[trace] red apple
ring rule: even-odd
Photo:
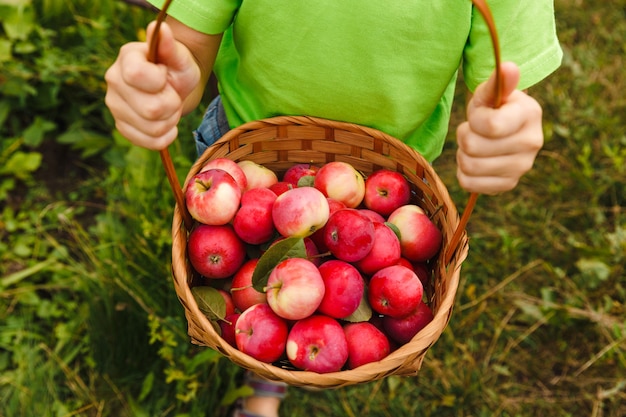
[[[323,260],[323,256],[320,256],[317,246],[314,242],[310,237],[305,237],[303,240],[305,248],[306,259],[312,262],[316,266],[322,265]],[[270,247],[279,242],[285,239],[285,237],[280,237],[271,243]]]
[[[298,187],[298,181],[303,177],[314,177],[319,170],[320,167],[306,163],[301,163],[290,166],[284,174],[282,180],[288,183],[292,184],[293,188]]]
[[[399,265],[394,265],[382,269],[376,272],[370,279],[368,290],[368,299],[373,310],[384,315],[398,318],[406,316],[412,312],[422,300],[423,292],[423,287],[419,279],[413,270]]]
[[[365,364],[381,360],[387,356],[391,351],[390,342],[385,334],[370,322],[360,322],[356,323],[349,323],[344,326],[344,331],[348,346],[348,368],[353,369]]]
[[[278,196],[279,195],[291,189],[295,188],[292,184],[283,181],[279,181],[269,186],[268,188]]]
[[[192,230],[189,236],[187,250],[190,263],[198,273],[207,278],[216,279],[227,278],[231,276],[240,268],[244,261],[246,256],[246,249],[244,244],[236,234],[230,225],[214,226],[201,224]]]
[[[239,209],[236,213],[233,220],[233,227],[238,236],[245,242],[250,244],[257,245],[268,241],[275,235],[275,229],[273,221],[272,212],[274,203],[277,197],[276,194],[267,188],[253,188],[244,192],[241,198],[241,205]]]
[[[226,171],[219,169],[209,169],[195,175],[188,184],[185,193],[186,206],[191,216],[200,223],[211,225],[223,225],[229,223],[233,218],[239,208],[242,191],[233,177]]]
[[[209,161],[202,167],[201,172],[211,169],[221,169],[229,173],[235,180],[239,185],[242,191],[242,192],[247,189],[247,180],[246,176],[244,172],[235,161],[225,158],[221,157]]]
[[[241,313],[234,313],[226,316],[223,320],[219,320],[219,324],[221,332],[221,337],[228,343],[232,346],[236,348],[236,332],[235,328],[236,322]]]
[[[400,242],[397,236],[392,229],[383,223],[373,222],[375,236],[372,248],[365,257],[355,262],[355,266],[363,273],[367,275],[371,275],[385,267],[397,264],[401,257],[401,253]]]
[[[403,256],[411,261],[425,261],[435,256],[440,249],[442,244],[442,233],[426,214],[423,209],[416,205],[403,205],[388,216],[388,222],[396,226],[400,233],[400,239]]]
[[[276,230],[284,237],[307,237],[325,225],[329,216],[329,206],[326,197],[318,190],[312,187],[301,187],[287,191],[276,198],[273,206],[272,215]]]
[[[310,237],[315,244],[319,252],[322,253],[328,252],[328,248],[326,246],[324,242],[324,232],[325,226],[324,226],[313,233]],[[343,208],[346,208],[345,204],[337,200],[331,198],[327,198],[329,206],[329,217],[336,211]]]
[[[274,313],[267,304],[257,304],[244,311],[236,321],[235,330],[236,345],[239,350],[260,361],[268,363],[274,362],[280,358],[285,352],[287,338],[289,330],[286,321]]]
[[[366,207],[386,217],[399,207],[409,203],[411,192],[409,183],[403,175],[395,171],[384,169],[379,169],[371,174],[365,181],[365,186],[364,203]]]
[[[434,319],[432,311],[428,305],[422,301],[418,305],[416,309],[407,316],[400,318],[395,318],[387,316],[383,316],[383,327],[386,334],[392,339],[399,344],[402,345],[408,342],[421,330]]]
[[[237,163],[245,174],[247,182],[247,189],[258,188],[267,188],[279,181],[275,173],[271,170],[253,161],[248,160],[244,160]]]
[[[324,296],[318,309],[319,312],[334,318],[341,319],[345,318],[352,314],[359,306],[365,289],[365,283],[359,271],[352,265],[344,261],[338,260],[330,260],[320,265],[318,268],[324,282],[325,288]]]
[[[383,223],[386,221],[384,217],[378,213],[373,210],[364,208],[360,208],[359,211],[363,214],[364,214],[368,217],[374,222]]]
[[[410,269],[414,269],[414,266],[412,262],[405,258],[401,257],[397,263],[399,265],[405,266],[406,267]],[[418,276],[419,278],[419,273]]]
[[[323,257],[321,256],[316,244],[309,236],[304,239],[305,248],[307,259],[311,261],[315,266],[319,267],[323,261]]]
[[[263,303],[267,303],[267,298],[265,293],[257,291],[252,284],[252,277],[256,266],[259,260],[257,257],[249,260],[243,264],[233,277],[230,291],[234,305],[239,311],[243,311],[255,304]]]
[[[221,289],[217,289],[218,293],[221,295],[224,300],[225,304],[225,313],[224,317],[235,313],[235,307],[233,299],[231,295],[228,291]]]
[[[357,209],[345,208],[337,211],[330,216],[324,230],[324,243],[328,250],[337,258],[349,262],[355,262],[365,257],[373,247],[375,234],[374,223]]]
[[[313,314],[319,306],[324,296],[325,289],[322,277],[318,269],[311,261],[301,258],[289,258],[279,263],[270,273],[266,288],[267,302],[275,313],[288,320],[300,320]]]
[[[315,176],[314,187],[320,190],[326,196],[342,202],[349,208],[355,208],[359,206],[363,200],[365,189],[364,179],[361,173],[348,163],[340,161],[334,161],[325,164],[320,168]]]
[[[415,262],[410,264],[414,271],[422,283],[426,289],[430,284],[431,276],[431,271],[427,263],[421,262]]]
[[[320,373],[335,372],[341,370],[348,358],[348,347],[346,337],[342,327],[336,319],[322,315],[313,315],[313,316],[297,321],[289,332],[286,348],[288,360],[298,369]]]

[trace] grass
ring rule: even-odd
[[[112,2],[46,2],[35,2],[46,9],[46,20],[63,15],[66,39],[83,39],[81,56],[92,68],[77,78],[58,66],[58,77],[28,82],[43,91],[61,91],[54,102],[42,102],[47,95],[18,96],[0,81],[0,307],[0,416],[225,416],[227,403],[239,395],[238,369],[216,353],[189,344],[183,310],[176,298],[170,276],[170,224],[173,202],[157,153],[131,147],[115,134],[102,103],[101,75],[119,47],[150,15]],[[428,353],[418,376],[396,377],[342,389],[316,392],[293,387],[282,408],[285,416],[559,416],[620,417],[626,414],[626,221],[625,217],[626,137],[624,126],[626,79],[625,74],[626,2],[556,0],[558,27],[566,58],[560,70],[530,92],[543,104],[546,141],[533,169],[514,191],[493,197],[481,196],[468,226],[472,247],[463,268],[454,314],[444,334]],[[468,196],[456,183],[453,132],[443,155],[434,165],[462,211]],[[0,67],[3,77],[16,75],[16,61],[25,80],[27,65],[47,65],[68,59],[62,50],[48,49],[45,60],[30,60],[28,53]],[[193,143],[182,136],[171,151],[181,179],[193,159]],[[87,155],[74,135],[78,126],[67,119],[80,119],[81,133],[90,132],[98,151]],[[189,132],[201,116],[199,111],[182,121],[180,132]],[[117,29],[124,36],[105,36],[101,25]],[[460,105],[455,108],[452,131],[464,114]],[[21,169],[10,170],[12,158],[22,161]],[[132,16],[133,25],[121,25],[121,16]],[[34,121],[31,108],[36,108],[42,120]],[[62,42],[42,35],[41,42]]]

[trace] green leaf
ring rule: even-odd
[[[395,234],[398,238],[400,241],[401,237],[401,233],[398,227],[394,224],[390,222],[384,222],[384,224],[390,228]]]
[[[359,305],[355,311],[349,316],[343,319],[346,321],[351,322],[364,322],[369,320],[372,316],[372,310],[367,297],[367,291],[364,291]]]
[[[12,43],[9,41],[5,39],[0,39],[0,63],[10,61],[12,58]]]
[[[226,314],[226,307],[225,300],[216,288],[205,286],[198,286],[190,289],[200,310],[210,321],[224,319]]]
[[[12,7],[3,19],[3,25],[6,33],[9,39],[16,39],[25,40],[35,27],[35,19],[34,10],[31,5],[24,1],[20,3],[15,4],[16,7]]]
[[[310,175],[306,175],[299,178],[299,179],[297,183],[297,187],[305,187],[310,186],[308,187],[313,187],[314,185],[315,176]]]
[[[261,256],[253,274],[252,281],[253,286],[258,292],[263,292],[268,280],[270,274],[274,267],[284,260],[290,258],[307,258],[306,248],[303,238],[287,238],[277,242],[273,245]]]
[[[37,116],[32,124],[25,129],[23,133],[24,137],[24,143],[32,147],[36,147],[40,145],[43,141],[45,134],[46,133],[55,129],[56,124],[52,122]]]
[[[42,156],[39,152],[31,152],[27,153],[19,151],[13,154],[6,163],[4,167],[0,167],[0,174],[11,174],[18,178],[23,179],[28,178],[28,174],[35,171],[41,166]]]
[[[152,390],[154,383],[154,381],[155,377],[153,372],[150,372],[146,377],[143,382],[140,394],[138,399],[140,402],[146,399],[146,398],[150,393]]]

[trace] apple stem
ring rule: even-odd
[[[309,260],[314,259],[321,258],[325,257],[330,256],[332,255],[330,251],[327,251],[327,252],[314,255],[308,256],[307,259]]]
[[[229,290],[234,291],[239,291],[254,287],[252,286],[254,285],[246,285],[248,286],[238,287],[233,287]]]

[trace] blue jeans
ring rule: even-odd
[[[230,130],[229,124],[225,114],[224,108],[220,96],[217,96],[209,105],[203,117],[203,119],[199,127],[193,131],[193,136],[195,140],[197,153],[198,156],[202,155],[207,148],[219,139]]]

